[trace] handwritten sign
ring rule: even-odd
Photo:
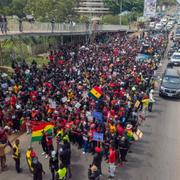
[[[98,133],[94,132],[93,135],[93,140],[95,141],[102,142],[104,138],[104,134],[102,133]]]

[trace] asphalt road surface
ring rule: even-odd
[[[128,154],[128,162],[122,167],[117,167],[116,176],[116,180],[180,180],[180,100],[164,99],[158,97],[158,94],[156,94],[156,103],[153,108],[153,112],[149,114],[149,118],[144,122],[141,128],[144,134],[143,139],[133,144],[132,149],[132,153]],[[21,142],[22,154],[21,166],[23,169],[23,173],[17,174],[14,167],[14,161],[12,160],[11,153],[8,153],[7,160],[8,170],[4,172],[0,173],[0,180],[29,180],[33,179],[28,170],[27,164],[25,158],[25,149],[26,151],[30,141],[30,137],[25,134],[20,137]],[[82,152],[75,147],[72,147],[72,173],[73,175],[72,180],[87,180],[87,173],[88,167],[93,158],[89,155],[83,155]],[[50,172],[48,166],[48,159],[41,155],[42,150],[40,145],[38,143],[34,143],[33,146],[38,154],[39,158],[43,165],[46,174],[43,179],[46,180],[51,180]],[[103,162],[103,176],[100,178],[103,180],[107,179],[108,172],[108,168],[107,163]],[[163,67],[158,71],[163,71]]]

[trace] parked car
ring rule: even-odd
[[[175,65],[180,65],[180,52],[174,52],[170,59],[170,62],[174,64]]]
[[[159,91],[159,96],[161,97],[165,96],[170,97],[174,97],[179,98],[180,96],[180,75],[179,71],[174,69],[168,69],[170,68],[166,69],[163,75],[160,86]]]
[[[155,26],[155,30],[162,30],[163,26],[163,24],[161,23],[157,23]]]
[[[168,21],[168,19],[167,18],[163,18],[162,20],[161,18],[161,24],[166,25]]]
[[[155,22],[150,22],[149,27],[151,29],[153,29],[155,26]]]

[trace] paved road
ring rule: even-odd
[[[162,99],[157,96],[157,102],[154,108],[153,113],[150,114],[148,119],[144,123],[141,128],[144,133],[143,140],[135,143],[132,147],[133,153],[128,155],[128,163],[123,167],[117,169],[117,175],[116,180],[180,180],[180,155],[179,151],[180,147],[180,138],[179,134],[180,124],[180,100]],[[73,176],[72,180],[87,180],[87,170],[88,166],[92,159],[92,157],[83,155],[81,151],[77,150],[77,148],[73,146],[72,161],[72,168]],[[7,163],[9,170],[0,174],[0,180],[31,180],[32,178],[29,174],[25,159],[22,163],[23,173],[21,174],[16,174],[14,167],[14,161],[13,163],[10,153],[7,157],[8,161]],[[43,164],[45,171],[47,172],[43,180],[50,180],[50,176],[48,168],[48,160],[41,156],[41,148],[39,144],[35,143],[34,145],[35,149],[38,153],[40,160]],[[29,143],[30,136],[29,138],[25,133],[21,138],[21,145],[23,150],[23,154]],[[107,164],[104,162],[103,171],[104,174],[101,179],[106,180],[107,178]]]

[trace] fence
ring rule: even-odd
[[[55,24],[48,23],[44,23],[36,22],[34,23],[24,22],[23,21],[22,26],[23,33],[51,33],[52,31],[55,33],[61,33],[66,32],[73,33],[90,33],[94,31],[100,32],[103,31],[125,31],[129,30],[129,26],[111,25],[97,25],[95,29],[92,25],[82,24],[76,24],[58,23],[53,23]],[[8,30],[9,28],[8,34],[13,34],[20,33],[19,30],[19,23],[16,21],[12,21],[8,23]]]

